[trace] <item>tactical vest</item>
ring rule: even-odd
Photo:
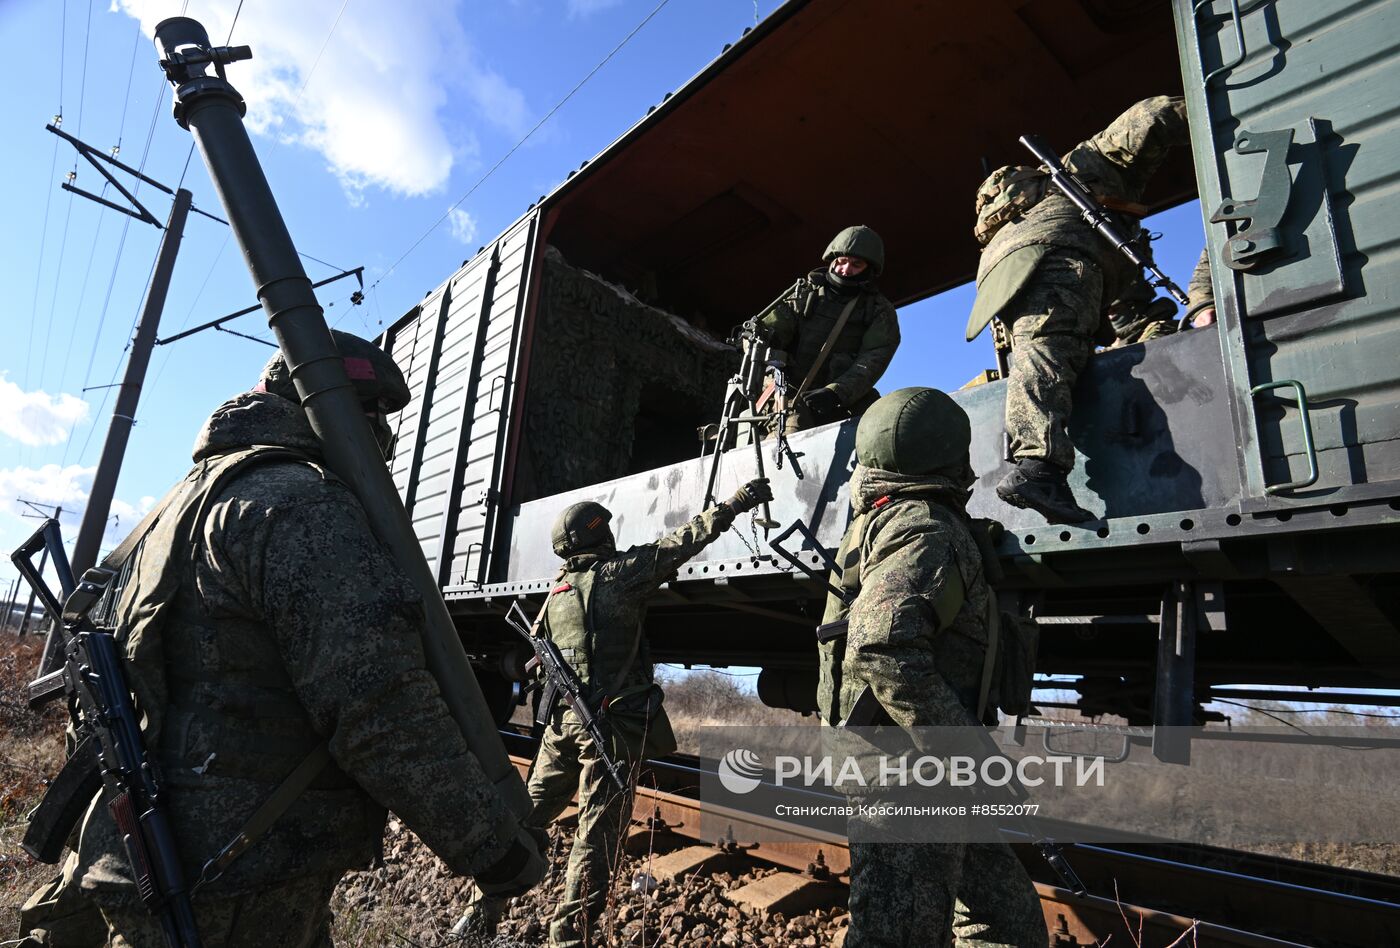
[[[188,566],[200,555],[207,514],[229,482],[252,465],[276,462],[314,464],[310,457],[286,448],[260,446],[219,455],[201,461],[160,503],[138,544],[113,617],[113,626],[127,656],[130,682],[146,719],[143,733],[165,768],[167,782],[198,784],[207,776],[227,776],[277,784],[321,742],[299,701],[277,644],[260,619],[250,616],[207,616],[200,591],[184,580]],[[350,787],[354,784],[332,765],[312,785],[318,787]]]
[[[994,171],[979,185],[976,195],[974,237],[984,248],[1006,223],[1021,216],[1038,204],[1045,195],[1049,180],[1049,174],[1040,168],[1025,166],[1001,166]]]
[[[848,682],[844,680],[843,668],[848,638],[844,634],[819,643],[819,666],[818,698],[819,712],[827,723],[834,725],[843,720],[864,687],[865,682]],[[863,555],[869,531],[881,515],[893,509],[898,503],[919,499],[915,497],[891,498],[887,496],[876,501],[872,507],[857,516],[850,525],[834,560],[842,574],[835,582],[853,603],[860,594]],[[956,596],[948,595],[945,602],[934,602],[940,629],[950,628],[963,606],[968,583],[961,561],[954,559],[960,581]],[[834,616],[838,620],[848,618],[849,610],[833,593],[828,600],[839,604]],[[945,591],[951,594],[954,587],[946,586]]]
[[[840,297],[825,287],[815,286],[810,278],[804,281],[794,305],[799,317],[797,338],[789,355],[787,370],[789,380],[795,385],[805,378],[831,333],[850,297]],[[863,338],[877,311],[874,294],[861,289],[856,303],[829,356],[811,385],[811,389],[819,388],[840,377],[850,366],[861,349]]]
[[[593,700],[615,696],[625,685],[650,682],[650,675],[640,674],[636,682],[629,681],[632,671],[639,666],[638,658],[646,659],[644,638],[641,628],[624,629],[598,626],[594,598],[599,579],[597,570],[608,562],[601,558],[581,569],[566,572],[558,582],[546,610],[545,625],[548,634],[584,684],[594,691]],[[649,659],[639,663],[642,670],[650,667]]]

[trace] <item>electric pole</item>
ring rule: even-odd
[[[162,239],[158,256],[114,408],[109,428],[71,558],[74,576],[78,577],[95,564],[140,395],[192,198],[190,191],[181,188],[177,192]]]
[[[64,182],[62,188],[159,228],[160,223],[132,192],[122,185],[104,165],[111,165],[174,198],[132,345],[89,498],[80,526],[71,559],[74,576],[79,576],[95,564],[136,410],[188,213],[192,208],[192,193],[182,188],[174,190],[49,124],[47,130],[69,142],[133,207],[127,207]]]
[[[18,591],[20,577],[16,577],[12,583],[6,595],[6,604],[3,622],[0,622],[0,629],[8,630],[13,618],[13,612]]]

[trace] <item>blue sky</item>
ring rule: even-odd
[[[101,194],[103,178],[43,126],[61,112],[63,130],[106,152],[120,142],[120,159],[172,187],[182,180],[199,207],[222,214],[190,136],[176,125],[148,33],[157,21],[183,12],[204,22],[214,39],[253,46],[254,60],[231,67],[230,78],[249,102],[248,125],[274,191],[313,281],[362,264],[369,289],[364,306],[350,306],[351,280],[321,290],[329,323],[371,336],[406,310],[573,169],[600,150],[778,4],[768,0],[671,0],[537,132],[455,210],[448,210],[632,30],[656,9],[659,0],[495,0],[491,2],[356,0],[245,0],[234,21],[237,0],[6,0],[0,14],[0,124],[9,194],[0,252],[6,294],[0,337],[0,550],[11,551],[37,525],[17,499],[64,505],[64,534],[73,538],[112,410],[107,386],[118,378],[160,238],[160,231],[59,189],[76,165],[76,186]],[[131,438],[106,541],[110,546],[187,467],[193,438],[212,407],[251,385],[271,349],[226,333],[206,332],[155,351]],[[190,216],[161,326],[162,337],[255,303],[248,275],[225,225]],[[993,363],[989,340],[965,345],[961,332],[972,294],[966,286],[900,311],[904,343],[881,389],[919,383],[954,388]],[[1158,261],[1184,286],[1202,242],[1199,208],[1193,203],[1158,216]],[[168,197],[145,187],[137,194],[163,223],[169,209]],[[269,337],[260,312],[230,324],[237,331]],[[970,228],[971,194],[965,207],[947,208],[948,227]],[[14,575],[7,556],[0,567],[0,594]]]

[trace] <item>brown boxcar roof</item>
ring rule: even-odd
[[[985,168],[1030,160],[1015,139],[1035,131],[1062,151],[1096,131],[1132,102],[1150,95],[1181,92],[1181,76],[1169,4],[1166,0],[791,0],[742,39],[545,200],[545,237],[572,262],[635,288],[655,283],[661,304],[683,315],[705,314],[713,324],[740,320],[813,265],[834,233],[846,224],[867,223],[884,236],[889,258],[881,289],[900,305],[971,279],[978,250],[971,236],[973,195]],[[1196,193],[1188,155],[1164,171],[1149,203],[1161,209]]]

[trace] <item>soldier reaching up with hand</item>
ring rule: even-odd
[[[536,828],[553,822],[578,793],[578,823],[568,862],[564,896],[550,924],[550,946],[579,946],[589,942],[588,929],[604,910],[621,834],[630,819],[637,764],[646,756],[663,755],[675,750],[675,739],[656,684],[643,626],[649,597],[683,565],[730,528],[736,517],[773,498],[767,478],[748,481],[728,500],[709,508],[660,540],[618,552],[610,524],[612,513],[591,500],[570,505],[556,520],[552,533],[553,551],[564,560],[535,631],[551,640],[579,678],[609,740],[606,756],[628,770],[627,792],[619,791],[579,717],[562,704],[541,711],[549,717],[527,784],[533,807],[526,823]],[[484,934],[495,930],[506,900],[477,892],[455,932]]]

